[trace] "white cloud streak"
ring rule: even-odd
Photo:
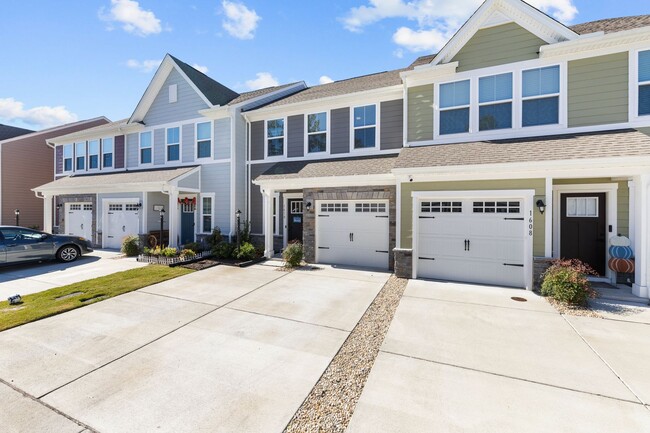
[[[153,34],[159,34],[162,30],[161,22],[152,11],[142,9],[137,1],[131,0],[111,0],[111,6],[107,14],[104,8],[100,9],[99,15],[102,20],[121,24],[124,31],[144,37]]]
[[[255,31],[261,18],[256,12],[255,10],[248,8],[242,3],[224,0],[222,3],[222,7],[226,18],[222,22],[222,27],[233,37],[244,40],[249,39],[253,39]]]
[[[158,68],[162,61],[161,59],[154,60],[154,59],[140,61],[135,59],[130,59],[125,63],[128,68],[137,70],[143,73],[149,73]]]
[[[12,122],[19,121],[39,129],[47,128],[67,123],[73,122],[78,120],[77,115],[69,111],[63,106],[41,106],[25,109],[23,103],[12,98],[0,98],[0,119],[7,122]]]
[[[326,75],[324,75],[319,78],[319,84],[328,84],[334,82],[334,80],[330,77]]]
[[[280,82],[269,72],[258,72],[255,79],[248,80],[244,83],[249,90],[256,90],[264,88],[278,86]]]
[[[196,69],[204,74],[207,74],[209,69],[207,68],[209,67],[205,66],[199,65],[195,63],[191,65],[193,66],[192,67]]]

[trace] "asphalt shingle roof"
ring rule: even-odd
[[[51,190],[59,188],[88,187],[121,184],[133,184],[157,182],[168,182],[196,168],[195,166],[191,166],[169,169],[161,169],[130,171],[115,173],[111,173],[87,175],[78,175],[62,177],[52,182],[39,186],[37,190]]]
[[[277,163],[265,172],[256,178],[256,180],[291,179],[319,178],[323,177],[344,176],[362,175],[385,174],[390,172],[397,158],[396,154],[391,155],[353,158],[344,158],[327,160],[311,161],[297,161]]]
[[[238,97],[229,102],[228,105],[233,105],[248,101],[255,98],[260,97],[273,92],[281,90],[294,85],[298,84],[300,82],[295,82],[282,85],[260,89],[248,92],[241,93]]]
[[[34,132],[34,131],[22,128],[10,126],[8,125],[0,124],[0,141],[3,140],[16,137]]]
[[[213,105],[225,105],[234,99],[240,96],[238,93],[225,86],[194,68],[171,55],[170,56],[183,71],[187,76]]]
[[[631,16],[614,18],[598,20],[575,25],[569,27],[570,29],[579,34],[584,34],[602,31],[606,33],[613,33],[643,27],[650,26],[650,15],[639,15],[637,16]]]

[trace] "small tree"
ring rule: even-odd
[[[139,237],[135,235],[131,235],[124,238],[122,243],[121,250],[125,255],[129,257],[136,256],[140,253],[140,241]]]
[[[282,255],[287,267],[295,267],[300,266],[304,255],[303,246],[299,241],[293,241],[287,245],[282,254]]]
[[[564,303],[576,305],[586,305],[588,298],[596,298],[596,292],[592,289],[587,275],[598,275],[590,266],[576,259],[559,259],[553,261],[550,267],[546,270],[542,276],[541,294],[552,298]]]

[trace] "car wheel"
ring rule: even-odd
[[[77,259],[80,255],[79,250],[77,247],[70,245],[66,245],[59,249],[57,253],[57,259],[62,262],[71,262]]]

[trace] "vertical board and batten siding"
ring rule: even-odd
[[[286,133],[288,134],[286,138],[287,150],[287,157],[300,157],[304,156],[305,135],[304,119],[305,119],[304,115],[296,115],[287,117],[287,124]]]
[[[263,200],[259,185],[251,184],[250,191],[251,196],[250,199],[250,211],[251,233],[258,234],[263,234]],[[260,164],[250,165],[251,175],[251,180],[255,180],[258,176],[262,174],[274,165],[274,163],[266,163]]]
[[[126,168],[138,167],[139,163],[139,133],[132,133],[126,136]]]
[[[153,102],[143,120],[147,126],[152,126],[192,119],[199,117],[198,111],[204,109],[209,108],[205,101],[196,92],[174,67],[170,73]],[[169,103],[169,86],[173,84],[177,84],[177,101],[173,103]]]
[[[230,151],[231,141],[231,122],[230,118],[221,119],[215,120],[214,125],[213,159],[226,159],[231,157]]]
[[[60,146],[56,146],[55,151],[55,173],[60,175],[63,171],[63,147],[61,144]]]
[[[183,163],[193,162],[195,157],[195,124],[186,124],[182,125],[181,132],[181,158]]]
[[[510,23],[479,30],[472,37],[451,60],[460,62],[456,72],[460,72],[538,58],[538,52],[541,46],[548,45],[545,41],[515,23]]]
[[[118,135],[120,136],[115,136],[114,141],[114,169],[120,169],[125,167],[125,135]]]
[[[608,55],[588,58],[568,62],[568,127],[575,127],[628,122],[628,80],[628,52]]]
[[[230,163],[215,163],[201,166],[200,184],[202,193],[215,193],[215,200],[213,204],[215,219],[213,223],[213,227],[219,227],[226,236],[230,231],[230,216],[231,212],[230,205],[230,189],[231,185],[230,170]],[[200,211],[200,207],[197,207],[197,211]]]
[[[331,110],[330,116],[331,124],[330,153],[332,154],[349,153],[350,149],[350,108],[348,107]]]
[[[407,96],[408,100],[407,105],[408,112],[407,113],[408,118],[407,125],[407,140],[410,142],[433,140],[434,134],[434,127],[433,120],[434,110],[433,106],[434,94],[434,84],[429,84],[421,86],[409,87]]]
[[[402,98],[397,100],[387,101],[381,102],[380,111],[380,150],[397,149],[402,148],[403,142],[403,102]]]
[[[153,161],[154,165],[161,165],[165,164],[166,158],[165,129],[155,129],[153,132]]]
[[[250,138],[251,145],[250,156],[251,160],[260,160],[264,159],[265,148],[264,139],[264,121],[256,121],[251,123],[251,140]]]

